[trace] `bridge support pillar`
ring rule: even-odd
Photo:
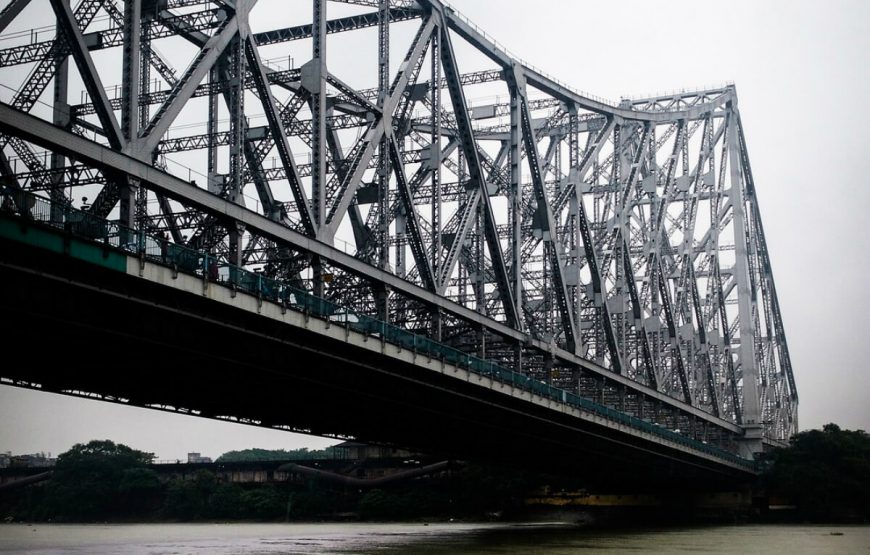
[[[743,426],[744,431],[744,435],[739,441],[739,451],[741,456],[748,459],[754,459],[755,455],[762,452],[763,447],[762,442],[764,430],[762,424],[751,424]]]

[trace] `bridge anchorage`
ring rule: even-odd
[[[0,170],[3,178],[3,267],[17,269],[24,226],[62,235],[70,257],[69,241],[103,245],[102,262],[119,255],[131,267],[168,269],[179,284],[187,275],[289,310],[404,348],[541,398],[640,435],[743,461],[796,433],[798,398],[734,86],[611,102],[580,93],[514,57],[441,0],[347,0],[341,1],[161,0],[11,0],[1,12]],[[95,383],[52,385],[50,380],[8,370],[3,382],[66,391],[99,391]],[[30,28],[48,13],[55,14],[53,26]]]

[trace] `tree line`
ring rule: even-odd
[[[0,493],[0,519],[79,522],[112,521],[143,521],[244,520],[277,521],[332,519],[344,515],[364,519],[481,518],[489,514],[521,512],[526,495],[546,478],[516,469],[470,464],[437,479],[423,478],[383,489],[363,490],[336,487],[310,479],[302,483],[238,484],[222,482],[209,470],[201,470],[186,479],[162,480],[150,466],[154,455],[109,441],[90,441],[59,455],[50,480],[44,485]],[[843,430],[833,423],[818,429],[794,434],[788,448],[778,449],[764,460],[764,470],[754,490],[795,506],[794,520],[822,522],[843,521],[870,522],[870,436],[862,430]],[[220,462],[332,458],[336,453],[329,451],[251,449],[229,452],[216,459]]]
[[[521,471],[470,466],[459,471],[447,479],[418,479],[406,486],[371,490],[341,489],[310,479],[302,483],[236,484],[219,481],[213,472],[202,468],[186,479],[161,480],[157,472],[148,466],[154,455],[109,441],[92,441],[86,444],[78,444],[59,456],[51,478],[44,486],[21,489],[0,496],[0,519],[65,522],[242,520],[277,521],[332,519],[343,516],[365,519],[407,519],[440,517],[477,518],[510,505],[520,506],[525,488]],[[292,460],[329,458],[334,454],[328,451],[251,449],[229,452],[218,458],[218,462]]]
[[[798,520],[815,522],[834,521],[870,522],[870,436],[863,430],[844,430],[832,423],[824,426],[822,430],[812,430],[798,433],[792,437],[788,448],[775,450],[766,462],[766,467],[762,477],[762,485],[768,494],[779,498],[794,506]]]
[[[258,462],[281,461],[308,460],[326,460],[339,458],[341,454],[341,450],[331,446],[321,450],[311,450],[304,448],[289,450],[279,449],[275,450],[255,448],[228,451],[217,458],[215,462]]]

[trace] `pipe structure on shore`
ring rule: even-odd
[[[421,476],[447,469],[451,466],[451,461],[442,461],[433,464],[400,472],[386,476],[370,479],[362,479],[291,463],[280,466],[277,470],[285,472],[295,472],[313,477],[320,478],[332,482],[354,487],[369,488],[382,486],[390,483]]]
[[[47,480],[51,477],[53,471],[48,471],[30,476],[14,481],[3,484],[0,484],[0,493],[16,489]]]

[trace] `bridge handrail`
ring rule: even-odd
[[[728,451],[598,403],[486,360],[348,308],[281,281],[272,279],[231,264],[221,264],[215,255],[171,242],[96,216],[68,205],[54,205],[46,198],[25,191],[2,187],[2,211],[60,229],[84,239],[101,243],[107,247],[145,258],[152,262],[172,267],[177,271],[211,280],[294,310],[345,326],[356,331],[451,364],[465,368],[474,373],[564,404],[728,461],[751,470],[757,469],[756,463]]]

